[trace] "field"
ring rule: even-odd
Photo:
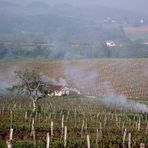
[[[138,148],[143,146],[148,147],[148,111],[147,107],[148,103],[148,83],[147,79],[148,75],[148,59],[95,59],[93,60],[63,61],[54,61],[42,60],[34,62],[30,61],[22,61],[18,62],[14,61],[1,62],[0,67],[0,76],[1,84],[7,86],[13,83],[16,79],[13,73],[15,70],[28,68],[29,69],[39,66],[42,72],[57,84],[66,83],[71,87],[75,87],[82,92],[80,96],[75,95],[62,97],[51,97],[45,98],[39,101],[37,107],[37,111],[35,115],[35,123],[37,147],[46,147],[48,138],[50,147],[56,148],[61,147],[66,147],[77,148],[79,147],[86,148],[84,147],[114,148],[126,147],[131,148]],[[32,105],[29,99],[24,97],[16,97],[8,96],[0,98],[0,147],[6,147],[6,141],[12,138],[11,142],[14,148],[25,147],[33,147],[33,142],[31,134]],[[13,129],[13,135],[11,135],[10,129]]]
[[[147,36],[148,30],[148,25],[144,25],[146,26],[131,27],[124,28],[125,33],[130,37],[130,39],[134,40],[138,39],[142,39],[147,42],[148,40],[148,34]]]
[[[60,78],[62,78],[71,86],[75,87],[80,90],[83,94],[87,93],[88,94],[97,95],[101,96],[105,94],[107,90],[106,89],[105,83],[108,83],[108,86],[112,89],[119,95],[125,95],[129,98],[148,98],[148,59],[106,59],[94,60],[89,60],[67,61],[45,61],[41,60],[34,62],[27,60],[23,62],[18,62],[10,61],[6,63],[0,63],[0,73],[1,73],[0,77],[1,83],[7,82],[6,87],[10,82],[15,80],[13,72],[19,69],[32,68],[36,67],[40,67],[41,71],[50,78],[56,80],[54,81],[59,81]]]
[[[148,26],[146,24],[145,26],[133,27],[129,27],[124,29],[125,31],[125,32],[134,34],[147,33],[148,33]]]

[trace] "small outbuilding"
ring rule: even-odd
[[[67,86],[57,85],[50,85],[49,88],[48,96],[54,97],[52,96],[65,96],[77,94],[80,95],[80,91],[75,88],[71,88],[73,87],[69,88]]]

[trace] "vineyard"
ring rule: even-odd
[[[13,96],[0,96],[0,147],[4,148],[8,146],[16,148],[23,147],[41,147],[39,148],[47,147],[47,148],[51,147],[56,148],[60,147],[83,148],[87,147],[92,148],[98,147],[101,148],[144,148],[148,147],[148,107],[147,109],[148,101],[147,102],[148,94],[148,83],[147,79],[148,73],[148,63],[147,59],[111,59],[109,60],[103,59],[101,60],[90,60],[68,61],[44,61],[32,62],[6,63],[0,63],[1,80],[1,84],[8,83],[3,86],[7,86],[15,81],[14,71],[20,69],[39,67],[42,72],[51,80],[58,84],[62,84],[63,83],[67,85],[78,89],[81,93],[81,95],[75,95],[56,97],[46,97],[40,100],[37,104],[35,115],[32,112],[32,103],[28,97],[22,96],[15,97]],[[31,129],[32,129],[32,119],[34,119],[36,143],[34,145],[34,140]]]
[[[80,147],[94,147],[107,148],[128,147],[137,148],[143,145],[147,147],[148,135],[148,114],[140,112],[135,112],[131,109],[127,110],[118,110],[118,108],[106,107],[98,100],[102,99],[98,97],[92,98],[85,96],[69,96],[67,97],[60,97],[48,98],[41,100],[38,106],[37,111],[35,116],[37,147],[46,147],[48,143],[50,147],[73,147],[71,148]],[[30,136],[31,122],[31,107],[30,100],[23,98],[16,98],[8,97],[6,98],[1,98],[0,103],[0,109],[1,107],[0,116],[0,147],[6,147],[6,141],[11,139],[13,147],[33,147],[32,137]],[[13,128],[13,132],[9,130]],[[148,102],[143,100],[147,104]],[[48,141],[47,143],[47,139],[51,139]]]
[[[13,77],[13,71],[20,69],[29,68],[40,67],[41,71],[46,74],[49,78],[53,79],[57,82],[60,78],[65,79],[69,86],[75,87],[79,90],[84,94],[89,94],[103,96],[108,92],[108,87],[109,87],[115,91],[118,95],[124,95],[130,98],[136,99],[141,98],[148,98],[148,59],[102,59],[100,60],[90,60],[66,61],[48,61],[32,62],[26,63],[28,62],[20,63],[22,62],[16,63],[0,64],[0,71],[1,75],[0,78],[1,82],[5,81],[9,83],[12,81]],[[106,82],[108,86],[104,86],[106,85]]]

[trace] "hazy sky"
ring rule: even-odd
[[[130,10],[129,9],[137,11],[138,10],[145,12],[148,12],[147,8],[148,4],[148,0],[2,0],[4,1],[8,1],[15,2],[20,4],[23,3],[21,4],[29,3],[33,1],[38,1],[47,2],[52,5],[53,4],[68,3],[74,5],[101,5],[109,7],[121,8],[126,9]]]

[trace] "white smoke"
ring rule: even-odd
[[[66,78],[67,81],[70,82],[75,85],[76,88],[85,93],[90,93],[90,89],[93,88],[95,88],[98,75],[97,76],[97,72],[93,71],[90,71],[88,66],[86,64],[88,63],[81,63],[81,65],[72,66],[70,65],[65,65],[64,74]]]
[[[66,80],[62,77],[55,79],[57,78],[52,78],[48,76],[43,74],[44,73],[41,73],[42,77],[42,81],[52,83],[50,84],[57,85],[68,86],[68,84]]]
[[[109,86],[109,83],[106,82],[102,84],[102,88],[103,86],[106,90],[106,93],[104,98],[101,101],[102,103],[108,107],[115,107],[119,109],[129,110],[141,112],[147,112],[148,114],[148,107],[144,104],[139,103],[133,100],[130,100],[126,98],[128,97],[121,95],[117,95],[117,94],[114,89]]]
[[[130,110],[140,112],[148,112],[148,107],[144,104],[139,103],[133,100],[129,100],[126,96],[117,94],[117,93],[114,88],[110,87],[113,86],[107,81],[105,81],[97,85],[97,80],[99,77],[99,73],[98,73],[95,71],[91,71],[89,66],[85,62],[78,65],[73,66],[71,65],[66,65],[65,63],[65,68],[64,70],[66,79],[68,82],[70,81],[82,92],[86,94],[88,94],[87,93],[92,95],[94,93],[91,93],[90,90],[91,87],[92,91],[93,92],[93,89],[103,90],[105,96],[101,101],[105,106],[115,108],[126,110]],[[96,93],[96,94],[100,94],[98,93],[100,92]],[[95,97],[95,93],[94,95]]]
[[[20,68],[17,66],[14,66],[10,67],[4,69],[6,70],[0,70],[0,95],[6,95],[4,94],[8,93],[6,89],[17,83],[16,79],[15,74],[14,72],[18,70]]]
[[[64,78],[60,77],[58,81],[58,84],[64,86],[68,86],[68,84],[66,80]]]

